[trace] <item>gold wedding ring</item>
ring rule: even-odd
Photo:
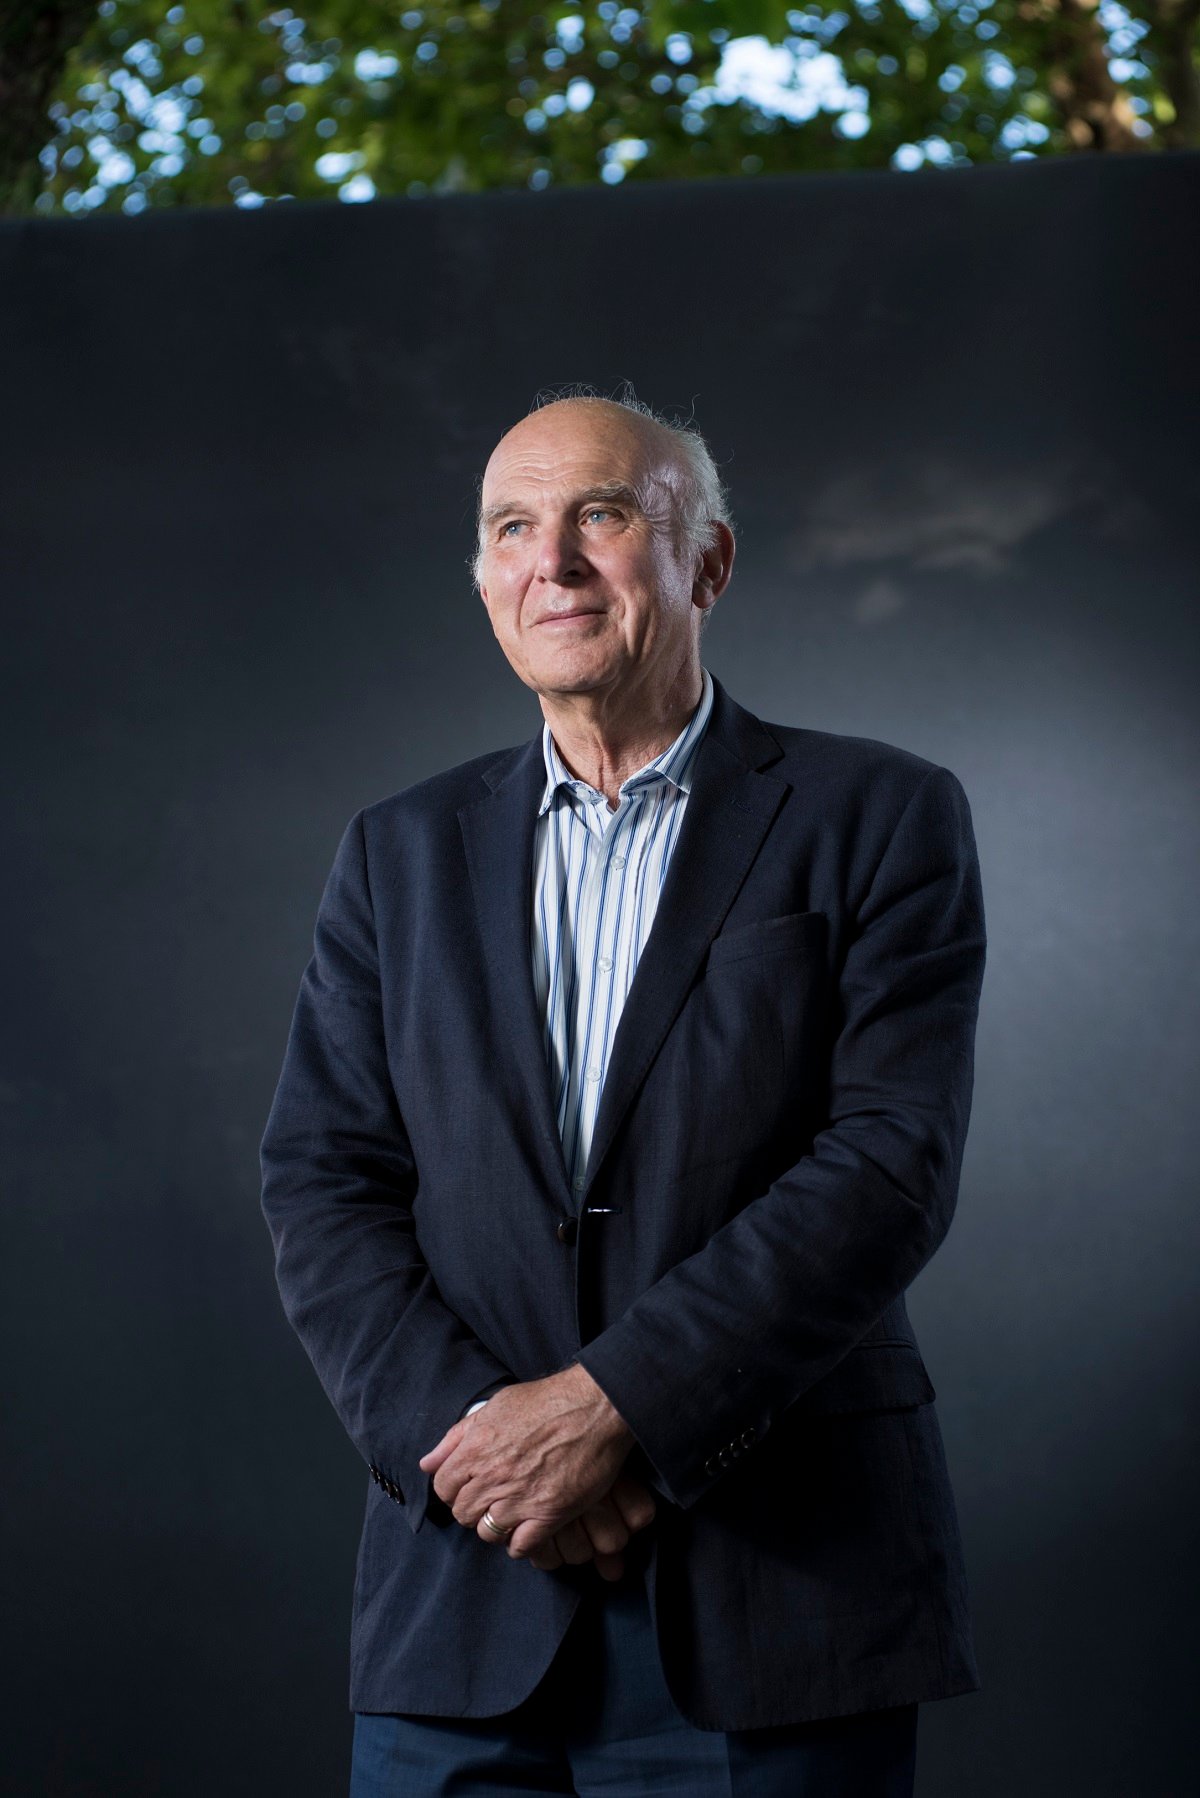
[[[483,1514],[481,1520],[487,1529],[499,1540],[507,1540],[512,1533],[512,1527],[505,1529],[498,1525],[491,1515],[490,1506]]]

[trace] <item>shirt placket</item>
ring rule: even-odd
[[[581,1192],[606,1070],[609,1034],[615,1033],[620,1008],[616,1001],[617,982],[621,979],[621,940],[614,920],[619,898],[609,877],[615,870],[625,891],[620,916],[632,916],[636,903],[636,865],[627,873],[629,853],[635,845],[627,825],[630,807],[640,801],[643,788],[620,795],[617,809],[610,811],[604,796],[580,783],[576,790],[582,798],[593,848],[583,898],[588,927],[575,935],[576,944],[595,941],[597,952],[595,965],[599,978],[592,1015],[591,1046],[580,1037],[572,1046],[577,1061],[571,1075],[578,1099],[578,1124],[572,1173],[573,1190]],[[599,909],[607,892],[607,911]],[[576,1025],[582,1030],[581,1014],[577,1014]],[[613,941],[607,948],[604,940],[611,934]]]

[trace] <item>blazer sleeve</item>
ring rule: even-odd
[[[286,1313],[343,1425],[384,1491],[402,1505],[415,1533],[428,1513],[443,1523],[452,1516],[417,1463],[480,1392],[515,1377],[443,1301],[417,1242],[411,1204],[419,1177],[386,1062],[377,948],[361,810],[343,834],[319,907],[311,959],[303,972],[280,1076],[261,1145],[262,1208],[274,1243],[276,1280]]]
[[[654,1486],[682,1508],[702,1497],[732,1460],[722,1452],[734,1437],[748,1446],[846,1354],[917,1275],[943,1239],[954,1210],[972,1095],[974,1038],[985,956],[985,928],[978,860],[967,796],[950,770],[933,767],[901,808],[847,939],[834,1008],[827,1121],[807,1153],[714,1233],[702,1249],[676,1264],[576,1355],[623,1416],[659,1477]]]

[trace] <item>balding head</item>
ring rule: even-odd
[[[562,423],[575,418],[587,418],[596,422],[605,437],[614,443],[622,439],[634,449],[648,477],[677,481],[687,474],[677,435],[651,415],[602,396],[570,395],[538,406],[511,427],[496,446],[497,451],[520,438],[538,440],[554,434]]]

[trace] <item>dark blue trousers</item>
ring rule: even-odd
[[[664,1681],[643,1581],[627,1567],[625,1577],[583,1598],[546,1676],[520,1706],[498,1716],[466,1719],[384,1713],[355,1713],[349,1798],[471,1798],[476,1793],[604,1795],[604,1798],[643,1798],[668,1793],[680,1798],[913,1798],[917,1704],[829,1720],[728,1733],[698,1729],[680,1714]]]

